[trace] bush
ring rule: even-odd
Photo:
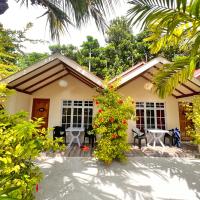
[[[59,141],[55,142],[49,137],[49,131],[45,129],[40,129],[42,118],[35,121],[27,120],[27,113],[21,112],[11,115],[2,107],[0,110],[0,199],[24,199],[22,200],[30,199],[34,199],[33,192],[36,186],[36,184],[40,182],[42,178],[42,174],[38,166],[34,162],[41,152],[46,151],[52,149],[54,150],[63,148],[58,145]],[[2,92],[3,96],[6,96],[7,92],[4,90],[5,93]]]
[[[97,147],[95,151],[95,155],[99,160],[103,161],[107,164],[109,164],[115,159],[122,161],[126,159],[125,153],[131,149],[127,142],[127,135],[126,131],[128,126],[127,120],[133,116],[134,112],[133,102],[130,97],[125,100],[123,100],[121,96],[116,92],[116,87],[110,85],[106,89],[102,90],[100,95],[95,98],[96,104],[98,108],[98,111],[94,119],[93,124],[94,132],[101,137],[98,141]]]
[[[187,108],[187,117],[192,123],[193,124],[188,127],[187,128],[187,132],[192,138],[194,143],[196,144],[200,144],[200,96],[195,96],[192,101],[192,105],[188,104],[186,104]]]

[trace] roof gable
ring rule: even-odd
[[[110,84],[114,82],[114,81],[118,79],[120,80],[119,87],[121,87],[127,83],[129,81],[137,77],[142,75],[144,72],[148,70],[154,66],[158,65],[159,63],[166,64],[170,62],[168,60],[161,57],[157,57],[159,58],[155,58],[148,62],[147,63],[143,62],[136,65],[129,69],[113,79],[109,82]]]
[[[103,87],[103,85],[102,80],[90,72],[84,69],[78,64],[72,60],[60,54],[54,54],[43,60],[12,75],[1,81],[2,82],[6,83],[8,88],[14,89],[18,91],[30,94],[51,83],[60,79],[69,74],[73,75],[75,77],[80,80],[84,83],[91,87]]]
[[[134,66],[121,74],[110,81],[109,84],[111,84],[118,79],[119,79],[119,84],[118,88],[120,88],[132,81],[138,78],[142,78],[151,83],[153,83],[153,78],[157,72],[158,73],[161,69],[161,68],[164,64],[171,63],[166,59],[161,57],[157,57],[146,63],[140,63]],[[200,81],[196,78],[194,78],[198,76],[195,76],[195,77],[185,83],[182,83],[177,86],[174,90],[172,94],[175,98],[180,98],[187,97],[195,95],[200,94]]]

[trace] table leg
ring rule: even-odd
[[[147,145],[151,145],[150,144],[153,140],[154,139],[152,134],[150,133],[149,133],[151,137],[147,144]]]
[[[148,146],[153,140],[153,147],[155,147],[157,142],[159,142],[160,143],[162,147],[166,147],[165,146],[161,140],[161,139],[163,136],[163,134],[160,134],[149,132],[152,137],[151,138],[149,142],[148,141]]]
[[[76,137],[79,148],[81,146],[80,141],[78,136]]]
[[[71,146],[74,140],[74,137],[72,137],[69,144],[68,143],[68,148]]]
[[[156,138],[154,138],[153,145],[154,148],[156,145]]]
[[[161,140],[160,137],[158,140],[162,146],[162,147],[166,147],[165,146]]]

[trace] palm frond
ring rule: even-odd
[[[193,75],[195,68],[196,64],[198,61],[199,60],[195,57],[191,58],[192,57],[178,57],[174,62],[170,64],[164,65],[163,69],[157,74],[154,80],[154,82],[156,86],[156,91],[158,95],[162,98],[164,98],[172,93],[173,91],[179,84],[184,82],[193,77]]]
[[[152,53],[157,53],[164,47],[172,47],[178,45],[180,49],[186,52],[187,57],[180,57],[174,60],[174,62],[169,65],[164,66],[163,70],[159,73],[155,79],[156,88],[156,92],[163,98],[172,93],[174,89],[178,84],[183,82],[192,77],[194,71],[196,66],[199,62],[200,52],[200,0],[193,0],[189,1],[185,0],[132,0],[129,2],[133,7],[128,11],[129,21],[134,25],[141,25],[141,28],[147,27],[151,31],[151,35],[145,40],[153,42],[150,47]]]
[[[194,17],[200,19],[200,0],[192,0],[190,3],[189,8],[189,12],[191,16],[196,16]]]
[[[50,28],[51,38],[52,40],[56,40],[59,41],[60,39],[60,35],[64,34],[65,31],[67,31],[68,25],[72,25],[72,23],[69,17],[70,16],[67,16],[65,12],[64,12],[55,4],[53,4],[49,1],[44,0],[45,4],[48,8],[48,11],[43,14],[47,15],[47,23],[48,23]]]
[[[107,26],[106,22],[101,12],[99,12],[99,10],[95,8],[95,7],[91,5],[90,10],[91,15],[95,21],[96,25],[100,31],[101,30],[104,34],[104,32]]]
[[[134,25],[142,24],[142,28],[143,27],[150,23],[155,22],[162,19],[167,17],[167,16],[180,11],[180,8],[178,10],[179,5],[178,6],[177,1],[180,2],[180,6],[181,5],[184,3],[180,0],[181,1],[177,0],[178,1],[172,0],[133,0],[128,3],[132,5],[132,8],[128,10],[128,14],[129,20]]]
[[[106,24],[105,19],[109,12],[114,12],[114,5],[118,2],[115,0],[89,0],[91,1],[85,0],[67,0],[63,1],[57,0],[16,0],[22,5],[27,5],[25,6],[34,5],[39,5],[44,7],[48,10],[42,15],[47,15],[47,22],[50,26],[51,34],[51,38],[54,39],[59,39],[60,34],[61,34],[66,30],[67,30],[68,25],[72,25],[72,24],[77,27],[79,27],[84,24],[86,23],[92,18],[95,20],[96,24],[99,29],[100,30],[104,31]]]

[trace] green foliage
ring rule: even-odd
[[[36,165],[34,161],[42,151],[46,151],[50,149],[57,150],[59,141],[54,142],[49,136],[49,131],[39,128],[42,122],[41,118],[36,121],[27,121],[27,114],[23,113],[19,113],[12,115],[8,114],[4,109],[4,104],[8,95],[13,92],[5,87],[7,85],[0,84],[0,155],[0,199],[33,199],[33,193],[35,186],[42,178],[42,174],[40,170]],[[21,55],[21,42],[29,40],[24,37],[26,31],[29,27],[23,31],[17,31],[5,30],[0,24],[0,79],[4,78],[20,69],[16,65],[16,61],[19,55]]]
[[[17,66],[21,68],[25,68],[34,64],[39,61],[48,57],[49,56],[48,53],[43,53],[31,52],[33,53],[28,53],[20,56],[17,58],[18,62],[17,61]]]
[[[116,91],[116,87],[110,84],[106,89],[102,90],[100,95],[95,98],[97,107],[98,107],[98,112],[95,117],[93,123],[94,133],[101,137],[98,141],[97,148],[95,151],[95,156],[100,160],[106,163],[106,164],[110,164],[113,160],[118,160],[122,161],[126,158],[125,153],[131,149],[127,142],[127,133],[126,133],[128,125],[127,120],[133,116],[134,112],[133,102],[131,98],[128,98],[122,101],[122,97]]]
[[[105,48],[105,57],[107,61],[107,66],[108,66],[106,75],[110,75],[110,78],[120,74],[122,72],[126,70],[139,61],[143,60],[146,56],[141,56],[141,52],[139,52],[136,45],[137,41],[137,37],[134,37],[132,33],[131,28],[127,21],[125,17],[119,17],[113,20],[112,20],[106,32],[106,37],[107,45]],[[144,55],[144,52],[142,52],[142,55]]]
[[[60,149],[61,151],[64,147],[59,145],[60,139],[54,142],[49,135],[49,130],[41,129],[42,119],[39,119],[35,121],[30,120],[29,122],[27,119],[27,113],[21,112],[12,115],[2,108],[0,110],[0,173],[0,199],[34,199],[33,194],[36,184],[40,182],[42,178],[42,173],[39,168],[35,163],[35,160],[39,155],[42,152],[50,150],[55,150]],[[4,101],[8,92],[4,85],[0,89],[1,101]]]
[[[4,106],[6,101],[9,95],[11,95],[13,91],[5,87],[7,86],[4,84],[0,84],[0,111]]]
[[[19,199],[33,199],[33,192],[36,184],[40,182],[42,178],[42,174],[39,168],[35,165],[34,160],[39,156],[40,152],[46,151],[52,149],[58,149],[58,143],[54,143],[52,139],[49,136],[49,132],[44,129],[40,130],[40,126],[42,122],[41,118],[35,121],[27,121],[27,115],[22,112],[12,115],[8,114],[5,110],[1,110],[0,113],[0,152],[0,193],[3,189],[5,191],[13,187],[19,187],[13,191],[7,193],[8,197],[11,197]]]
[[[162,68],[160,73],[158,73],[154,80],[154,81],[156,84],[156,90],[159,95],[161,98],[165,98],[168,94],[171,94],[174,89],[174,87],[178,85],[180,82],[184,82],[185,81],[189,78],[190,80],[193,76],[193,74],[196,66],[193,61],[192,63],[189,57],[185,57],[181,56],[183,57],[177,57],[172,64],[167,64]]]
[[[190,135],[192,137],[195,144],[200,144],[200,96],[195,96],[192,101],[192,105],[188,104],[186,104],[187,112],[187,116],[188,120],[191,120],[192,122],[192,127],[187,127],[187,131],[188,135]]]
[[[173,89],[181,82],[185,82],[189,78],[190,78],[194,71],[198,66],[200,62],[200,30],[199,32],[200,25],[200,21],[199,17],[200,13],[200,0],[192,0],[188,1],[184,0],[160,0],[156,1],[146,0],[138,1],[140,0],[133,0],[129,2],[134,6],[128,11],[130,21],[134,25],[140,24],[142,28],[145,27],[151,31],[150,36],[145,40],[152,42],[151,47],[151,53],[156,53],[163,49],[163,47],[167,49],[175,48],[179,48],[182,53],[183,51],[183,57],[177,57],[171,65],[167,65],[160,73],[156,81],[156,85],[158,93],[161,97],[165,97],[173,92]]]
[[[104,77],[104,75],[102,71],[106,66],[106,61],[104,57],[103,51],[103,47],[100,47],[98,40],[94,38],[91,36],[87,36],[87,40],[83,42],[79,51],[78,50],[77,60],[79,64],[87,68],[89,67],[89,61],[91,65],[91,71],[97,75],[98,76],[102,78]]]
[[[14,34],[9,30],[5,30],[1,24],[0,25],[0,80],[17,71],[18,69],[15,65],[15,60],[17,56],[17,54],[15,50],[16,48],[16,46],[14,42],[15,40],[12,35]]]
[[[52,54],[55,53],[60,53],[74,60],[82,66],[88,69],[90,61],[91,67],[91,71],[102,79],[106,77],[108,78],[112,78],[118,75],[139,62],[144,61],[148,61],[155,57],[160,55],[165,57],[171,61],[177,55],[181,55],[182,53],[178,47],[172,47],[163,49],[161,52],[154,54],[151,53],[149,48],[153,41],[145,41],[144,39],[150,36],[150,32],[146,30],[134,36],[132,33],[131,28],[127,21],[125,17],[121,17],[115,19],[111,21],[107,29],[106,34],[106,45],[103,47],[101,47],[97,39],[96,39],[91,36],[87,36],[87,39],[82,44],[79,49],[72,45],[54,45],[49,47]]]
[[[18,59],[23,57],[24,60],[25,58],[22,49],[24,48],[23,43],[26,42],[35,43],[40,42],[44,42],[40,40],[33,40],[29,39],[25,36],[28,30],[32,27],[32,23],[28,23],[24,29],[25,30],[16,30],[4,29],[2,24],[0,24],[0,80],[16,72],[20,69],[17,65],[18,65],[19,61]]]
[[[58,45],[53,45],[49,46],[49,48],[51,52],[51,54],[58,53],[59,53],[65,56],[70,58],[75,61],[77,61],[77,57],[78,49],[77,47],[71,44],[67,45],[62,45],[56,44]]]
[[[133,38],[132,31],[130,26],[127,21],[125,17],[117,17],[117,18],[111,21],[110,24],[110,25],[106,32],[107,38],[107,43],[112,43],[116,46],[117,46],[122,42],[120,41],[125,39],[128,40],[132,40]]]

